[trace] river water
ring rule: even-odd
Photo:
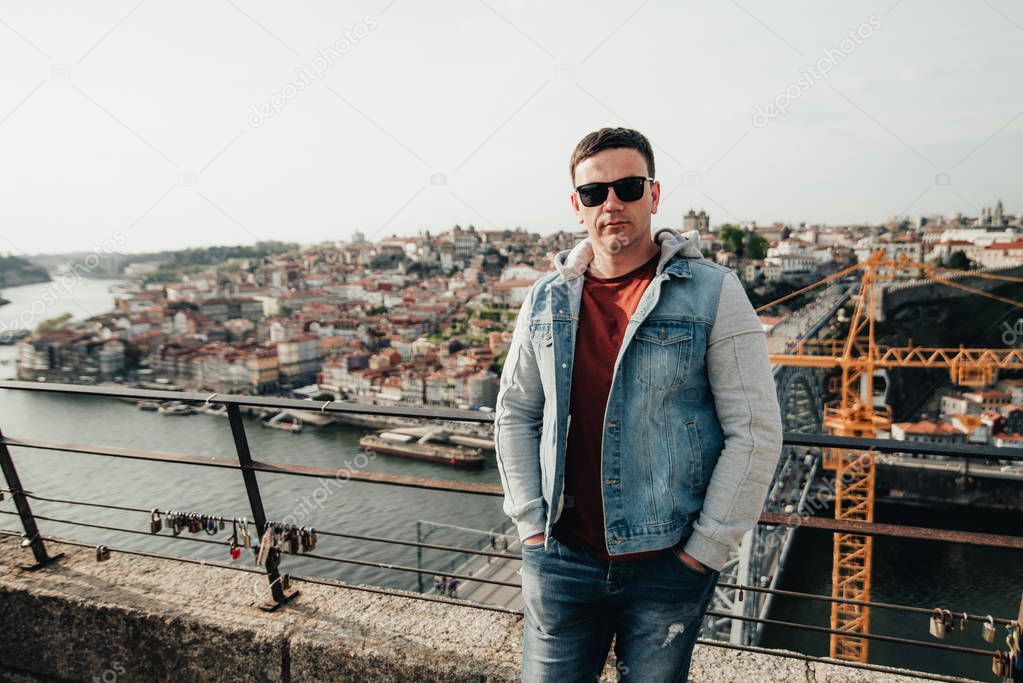
[[[377,484],[258,474],[264,505],[269,519],[295,518],[302,524],[339,532],[417,540],[417,521],[485,530],[507,526],[498,497],[446,493]],[[230,517],[250,516],[244,485],[237,471],[26,449],[12,449],[24,487],[41,495],[130,506],[204,512]],[[0,390],[0,428],[8,436],[232,458],[236,457],[227,419],[202,414],[177,418],[138,410],[133,404],[111,400]],[[1015,617],[1023,589],[1021,552],[919,541],[879,538],[874,545],[873,600]],[[334,425],[323,429],[308,427],[299,435],[263,428],[247,417],[247,434],[254,459],[495,484],[500,482],[492,452],[482,471],[466,471],[385,455],[362,455],[357,442],[362,430]],[[90,542],[230,562],[227,547],[173,539],[166,530],[158,536],[125,534],[41,521],[42,532]],[[800,528],[781,588],[830,595],[831,536]],[[870,662],[989,679],[990,661],[980,657],[874,642]],[[1019,516],[878,506],[878,521],[1019,535]],[[415,590],[417,574],[285,556],[282,571]],[[111,310],[113,296],[107,289],[116,281],[80,280],[72,292],[51,303],[33,323],[67,312],[78,318]],[[416,566],[415,548],[320,536],[316,553]],[[36,514],[148,531],[147,515],[33,501]],[[873,609],[872,632],[928,641],[927,617]],[[827,656],[828,636],[771,627],[764,634],[763,645]],[[827,604],[779,598],[771,618],[827,626]],[[14,303],[0,308],[0,321],[8,324],[42,298],[48,285],[30,285],[2,291]],[[430,542],[464,545],[468,537],[451,528],[419,525]],[[984,649],[978,623],[967,633],[948,637],[947,643]],[[14,377],[14,346],[0,346],[0,377]],[[460,558],[434,551],[424,551],[424,566],[439,567]],[[0,515],[0,527],[20,530],[16,516]],[[266,589],[264,579],[253,582],[254,594]],[[251,554],[245,552],[237,562],[251,564]],[[0,510],[13,510],[9,497]]]

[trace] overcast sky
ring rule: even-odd
[[[580,136],[603,125],[625,125],[641,129],[654,143],[663,198],[656,224],[677,227],[688,208],[707,209],[713,224],[739,221],[878,222],[893,214],[975,213],[1001,196],[1009,213],[1023,210],[1023,86],[1023,5],[1005,0],[948,1],[910,0],[859,3],[728,1],[519,2],[490,0],[283,3],[251,0],[162,0],[48,3],[0,1],[0,251],[31,253],[86,249],[119,232],[124,252],[277,239],[304,242],[349,238],[356,229],[373,238],[447,228],[454,224],[549,231],[577,226],[568,204],[567,158]]]

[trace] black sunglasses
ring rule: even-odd
[[[575,188],[583,205],[587,207],[594,207],[603,204],[607,198],[609,188],[613,188],[617,198],[624,202],[632,202],[641,198],[644,194],[646,181],[655,181],[652,177],[633,176],[624,178],[611,182],[598,182],[581,185]]]

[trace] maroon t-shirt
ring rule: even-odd
[[[614,365],[630,318],[634,313],[645,290],[654,277],[660,255],[659,251],[648,261],[631,272],[612,278],[599,278],[587,273],[582,293],[575,349],[569,412],[572,417],[567,444],[565,472],[565,496],[562,514],[553,529],[555,538],[611,561],[633,560],[656,556],[660,550],[609,556],[605,542],[601,473],[601,450],[606,406],[612,382]]]

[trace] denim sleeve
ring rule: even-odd
[[[529,316],[536,285],[530,290],[519,312],[510,346],[504,363],[495,410],[495,441],[496,457],[504,494],[503,510],[515,523],[521,540],[545,531],[546,522],[544,501],[542,496],[539,448],[545,401],[545,397],[534,352],[529,335]]]
[[[767,351],[766,336],[743,288],[734,273],[728,273],[723,281],[718,308],[707,351],[707,371],[716,409],[724,435],[724,446],[707,489],[703,508],[683,549],[688,554],[713,569],[721,569],[730,551],[738,546],[744,534],[753,527],[762,509],[782,448],[782,425],[772,370]]]

